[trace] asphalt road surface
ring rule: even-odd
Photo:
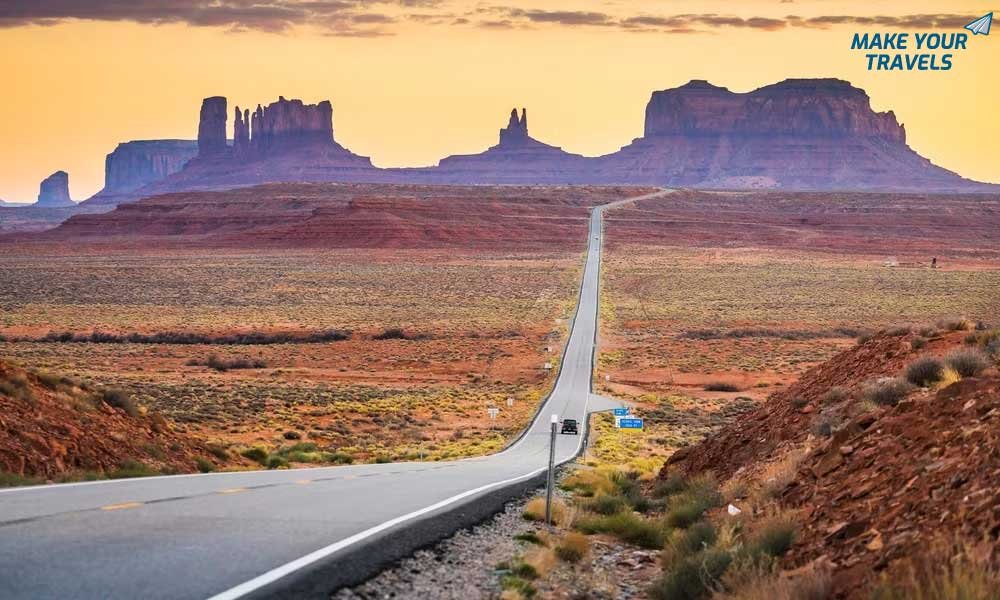
[[[596,328],[603,211],[619,202],[594,209],[590,224],[589,245],[578,308],[555,387],[524,436],[506,450],[486,457],[447,462],[371,464],[338,467],[171,476],[31,487],[0,490],[0,598],[121,599],[220,599],[262,595],[323,562],[336,568],[338,557],[382,535],[380,544],[392,544],[385,536],[434,515],[537,477],[546,468],[551,414],[583,422],[588,411],[610,408],[608,402],[590,394]],[[578,453],[583,436],[557,436],[556,461],[565,463]]]

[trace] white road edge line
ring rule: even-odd
[[[283,565],[211,597],[207,600],[235,600],[274,582],[292,573],[363,540],[397,525],[447,506],[465,498],[490,489],[503,486],[527,479],[546,470],[542,468],[521,476],[472,489],[434,504],[390,520],[341,540]]]

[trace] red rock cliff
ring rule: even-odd
[[[845,81],[834,79],[790,79],[746,93],[733,93],[727,89],[696,80],[677,88],[654,92],[646,110],[645,133],[647,137],[670,135],[788,135],[846,137],[876,137],[892,143],[905,144],[905,132],[892,112],[878,113],[871,109],[870,100],[865,92]]]
[[[37,198],[36,207],[52,207],[75,206],[69,195],[68,184],[68,174],[64,171],[57,171],[41,182],[39,194]]]
[[[198,153],[198,142],[191,140],[142,140],[120,143],[113,152],[107,155],[105,163],[105,186],[101,193],[119,193],[134,190],[144,185],[158,181],[179,170]]]

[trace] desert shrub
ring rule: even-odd
[[[842,402],[850,396],[849,392],[845,387],[839,386],[835,386],[831,388],[820,397],[820,403],[825,405]]]
[[[248,459],[260,463],[261,465],[265,465],[269,455],[268,451],[260,447],[253,447],[244,450],[239,454]]]
[[[662,548],[663,542],[663,528],[657,523],[651,520],[644,519],[630,512],[621,512],[613,515],[603,516],[591,516],[580,519],[577,525],[577,529],[586,534],[605,533],[613,535],[624,542],[650,549]]]
[[[907,335],[912,331],[912,327],[908,325],[903,325],[901,326],[896,326],[890,327],[885,331],[886,335],[894,337],[902,336]]]
[[[872,600],[1000,600],[1000,573],[983,564],[972,562],[966,558],[941,556],[937,560],[921,559],[908,561],[904,568],[884,574],[881,579],[874,587],[870,596]]]
[[[294,343],[324,343],[349,339],[351,332],[336,330],[325,330],[302,334],[289,332],[252,332],[229,335],[214,335],[189,332],[158,332],[150,334],[131,333],[125,334],[115,334],[96,331],[91,333],[51,332],[39,338],[19,338],[18,341],[50,343],[146,344],[199,345],[264,345]]]
[[[724,382],[711,382],[704,385],[703,389],[707,391],[722,392],[737,392],[741,389],[736,385]]]
[[[792,576],[782,573],[771,565],[735,562],[727,571],[722,582],[725,591],[714,594],[712,600],[829,600],[832,596],[832,577],[829,569],[819,568],[801,569]]]
[[[785,554],[791,547],[795,539],[796,531],[796,525],[791,519],[781,516],[767,517],[759,523],[758,528],[750,540],[748,547],[751,554],[765,555],[773,557],[779,557]]]
[[[610,515],[620,512],[626,508],[626,501],[622,496],[614,495],[602,494],[585,503],[584,507],[588,510],[595,513],[603,515]]]
[[[279,454],[271,454],[267,459],[265,465],[269,469],[277,469],[289,466],[289,461],[283,456]]]
[[[383,329],[383,331],[373,336],[373,339],[378,340],[403,340],[410,339],[402,328],[395,327]]]
[[[132,399],[128,392],[119,388],[106,388],[101,391],[101,397],[104,402],[111,406],[122,410],[130,416],[135,417],[139,416],[140,412],[138,406]]]
[[[500,583],[502,588],[513,592],[526,599],[534,598],[537,592],[533,586],[528,581],[512,575],[506,575],[501,578]]]
[[[204,473],[209,473],[215,471],[215,465],[211,461],[206,459],[202,457],[195,457],[195,463],[197,468],[199,472]]]
[[[531,499],[525,506],[522,513],[523,518],[530,521],[545,521],[545,497],[541,496]],[[568,510],[566,504],[561,499],[554,497],[552,500],[552,519],[555,524],[560,525],[566,522],[568,515]]]
[[[966,345],[974,345],[978,344],[979,339],[979,335],[973,332],[966,335],[963,339],[963,343]]]
[[[866,383],[863,387],[861,394],[863,400],[885,406],[894,406],[912,390],[913,386],[905,380],[901,378],[894,378],[886,377]]]
[[[989,367],[991,362],[987,354],[979,349],[959,349],[951,352],[945,358],[945,363],[963,377],[972,377],[976,376]]]
[[[974,324],[966,318],[948,318],[940,320],[936,323],[937,328],[946,331],[962,331],[974,329]]]
[[[908,365],[905,371],[905,377],[907,381],[917,386],[926,387],[941,380],[944,369],[944,365],[941,361],[933,357],[927,356],[918,359]]]
[[[1000,336],[987,342],[985,349],[988,354],[995,360],[1000,360]]]
[[[147,465],[139,461],[132,459],[125,459],[120,464],[118,469],[107,474],[109,479],[116,479],[140,477],[150,476],[159,474]]]
[[[651,586],[648,594],[655,600],[701,600],[709,597],[732,561],[732,557],[728,552],[713,548],[678,561]]]
[[[220,372],[225,372],[231,370],[256,369],[267,368],[267,362],[257,359],[252,360],[247,358],[242,358],[224,359],[215,354],[211,354],[203,364],[207,367]],[[200,364],[196,362],[193,364]]]
[[[29,386],[27,380],[24,376],[17,374],[4,379],[0,379],[0,393],[13,399],[25,402],[33,402],[35,398],[33,392]]]
[[[216,444],[209,444],[208,447],[208,451],[219,460],[229,460],[230,456],[229,451],[226,447]]]
[[[696,554],[713,546],[717,538],[717,532],[711,523],[703,520],[683,530],[674,530],[666,542],[666,546],[661,556],[662,563],[667,566],[672,565],[686,557]]]
[[[351,454],[341,451],[332,453],[330,458],[331,462],[338,464],[351,464],[354,462],[354,458]]]
[[[62,385],[64,385],[64,378],[46,371],[40,371],[35,374],[39,382],[45,387],[51,390],[57,390]]]
[[[7,487],[34,485],[44,483],[44,479],[0,471],[0,488]]]
[[[523,561],[519,561],[511,566],[511,573],[518,577],[525,579],[536,579],[539,574],[535,567]]]
[[[514,536],[515,540],[521,541],[536,545],[545,545],[544,541],[539,537],[537,533],[533,531],[528,531],[530,532],[521,533]]]
[[[668,474],[653,487],[652,494],[654,497],[661,498],[669,496],[683,491],[687,485],[687,479],[680,473],[673,472]]]
[[[926,338],[932,338],[938,336],[938,330],[934,327],[929,326],[925,326],[918,329],[918,334]]]
[[[289,430],[282,433],[282,437],[287,440],[300,440],[302,436],[299,432],[293,430]]]
[[[917,350],[921,349],[925,347],[927,343],[927,339],[923,337],[917,337],[913,338],[910,342],[911,349]]]
[[[382,454],[375,457],[374,462],[377,464],[384,464],[391,463],[392,459],[390,456]]]
[[[810,431],[815,435],[819,437],[828,437],[844,424],[845,420],[842,414],[837,410],[824,410],[814,417],[810,424]]]
[[[709,475],[703,475],[688,480],[685,490],[669,498],[665,521],[670,527],[679,528],[686,528],[699,521],[703,515],[708,509],[718,505],[721,501],[721,494],[719,493],[717,481]]]
[[[560,559],[567,562],[577,562],[587,555],[590,549],[590,544],[589,540],[586,536],[576,532],[568,532],[556,547],[555,552]]]

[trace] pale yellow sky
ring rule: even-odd
[[[370,1],[319,26],[314,19],[285,23],[283,32],[261,31],[277,25],[265,18],[240,24],[197,25],[185,15],[164,14],[165,24],[135,23],[132,16],[102,13],[40,26],[25,21],[64,16],[46,13],[0,14],[0,67],[4,80],[0,126],[0,199],[33,201],[41,179],[59,168],[69,172],[73,199],[82,200],[102,187],[104,157],[121,140],[195,137],[201,97],[227,95],[232,106],[271,102],[279,95],[313,102],[329,98],[334,106],[334,133],[339,142],[381,166],[428,165],[449,154],[476,152],[492,145],[512,106],[528,106],[532,136],[573,152],[595,155],[614,151],[641,134],[644,108],[651,91],[676,86],[696,77],[742,92],[789,77],[839,77],[867,90],[877,110],[892,109],[906,126],[911,147],[936,163],[978,180],[1000,182],[1000,121],[997,117],[1000,32],[971,39],[969,50],[956,54],[951,72],[868,72],[863,54],[849,49],[853,31],[959,31],[958,27],[889,27],[855,24],[804,27],[786,17],[936,15],[980,16],[993,8],[978,2],[851,0],[711,2],[707,0],[639,1],[485,2]],[[741,25],[720,24],[719,18],[739,17]],[[640,22],[655,31],[634,32]],[[756,17],[775,21],[742,21]]]

